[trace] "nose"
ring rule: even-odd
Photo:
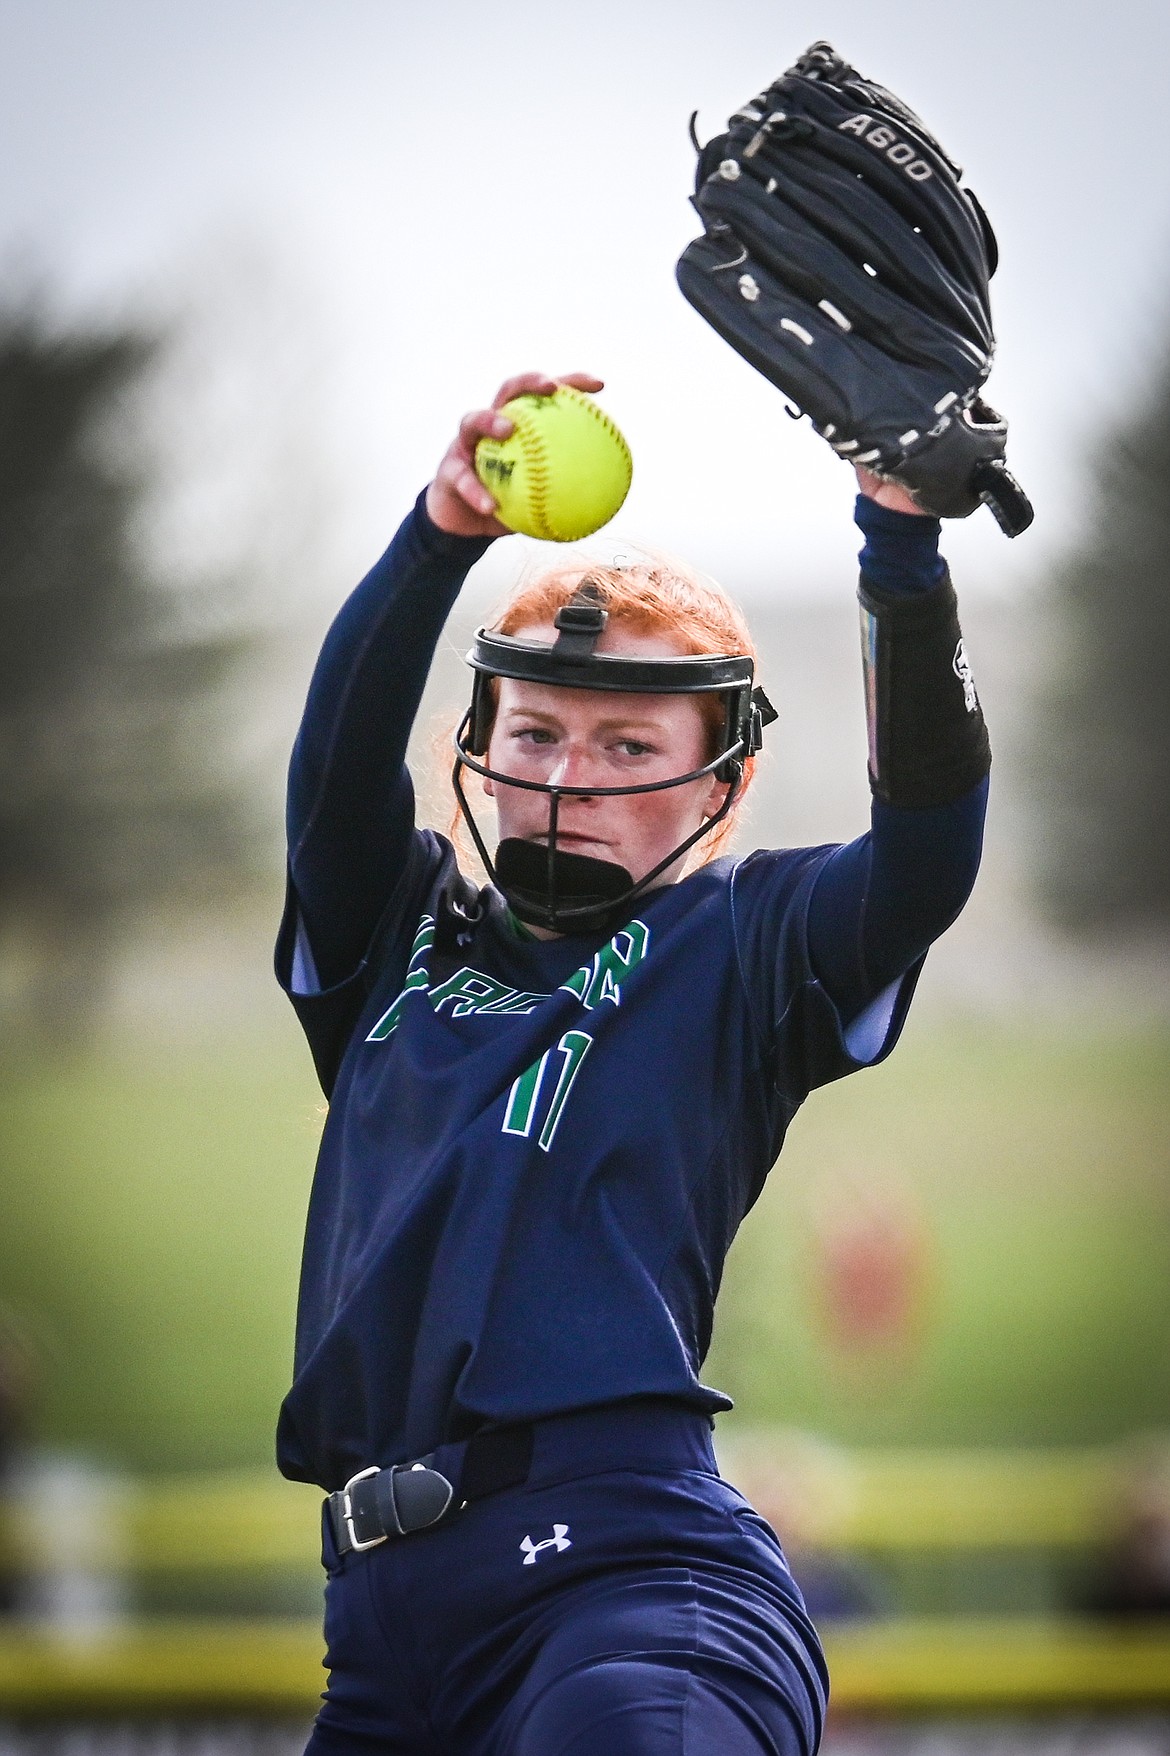
[[[566,787],[588,786],[596,773],[596,757],[586,746],[571,743],[564,751],[559,762],[554,767],[548,778],[548,785]],[[591,801],[593,796],[588,794],[571,794],[570,798],[574,804],[584,804]]]

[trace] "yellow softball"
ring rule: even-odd
[[[590,396],[569,386],[559,386],[552,395],[523,394],[507,403],[501,411],[515,426],[507,439],[483,438],[476,447],[475,465],[478,478],[498,502],[498,518],[513,531],[546,540],[573,541],[595,532],[615,515],[626,498],[633,474],[630,450],[617,426]]]

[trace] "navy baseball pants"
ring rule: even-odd
[[[473,1502],[441,1525],[340,1558],[326,1526],[326,1636],[329,1682],[306,1756],[599,1756],[812,1756],[819,1741],[828,1686],[821,1649],[772,1530],[717,1472],[708,1420],[681,1409],[632,1405],[538,1422],[532,1467],[524,1484]]]

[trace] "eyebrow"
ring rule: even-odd
[[[624,716],[615,716],[599,721],[596,729],[630,728],[663,729],[663,722],[654,717]],[[545,724],[558,726],[562,723],[557,715],[537,709],[514,705],[505,709],[502,718],[510,721],[518,719],[541,722]]]

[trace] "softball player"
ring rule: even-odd
[[[468,568],[504,530],[471,465],[477,439],[509,430],[499,410],[512,395],[601,382],[528,373],[503,385],[491,408],[467,415],[434,480],[330,629],[313,680],[289,775],[289,892],[276,966],[305,1029],[330,1106],[308,1215],[293,1384],[279,1419],[279,1467],[324,1488],[328,1688],[310,1746],[313,1756],[377,1751],[487,1756],[663,1756],[812,1756],[821,1732],[828,1685],[821,1650],[775,1534],[716,1469],[712,1420],[730,1401],[699,1380],[725,1254],[810,1089],[884,1057],[896,1041],[927,946],[961,908],[978,865],[989,753],[933,519],[917,515],[901,489],[866,479],[859,504],[873,827],[853,843],[692,862],[729,827],[771,711],[754,681],[750,636],[728,599],[665,563],[614,569],[573,562],[520,588],[497,625],[476,636],[472,704],[457,741],[456,785],[495,882],[479,889],[459,872],[451,842],[416,826],[404,751],[436,642]],[[470,795],[482,784],[498,810],[499,843],[490,848]]]

